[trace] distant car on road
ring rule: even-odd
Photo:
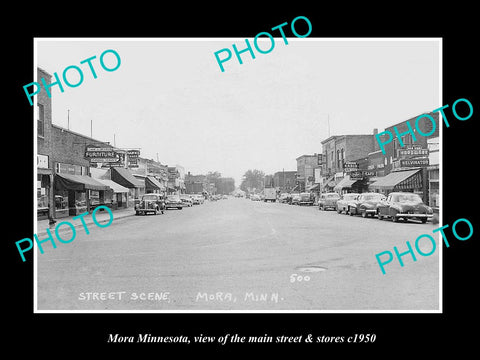
[[[291,195],[291,199],[290,204],[293,205],[298,205],[300,203],[301,199],[300,193],[292,193]]]
[[[299,205],[307,205],[312,206],[314,202],[313,194],[312,194],[308,192],[303,192],[305,193],[300,193],[300,198]]]
[[[350,213],[351,215],[350,208],[352,203],[357,199],[360,194],[358,193],[345,193],[341,198],[337,200],[336,207],[337,213],[340,214],[343,212],[346,214]]]
[[[162,214],[164,214],[165,204],[165,200],[163,194],[152,193],[150,194],[143,194],[138,204],[135,205],[135,215],[139,215],[141,214],[145,215],[150,212],[155,214],[156,216],[159,211]]]
[[[361,193],[356,200],[351,203],[349,212],[351,216],[360,214],[363,217],[371,216],[372,218],[376,213],[379,202],[386,199],[385,195],[379,193],[375,193],[369,192],[371,193]]]
[[[179,196],[177,195],[168,195],[166,199],[165,205],[166,209],[174,208],[179,209],[183,209],[183,203]]]
[[[279,197],[279,202],[282,203],[287,203],[290,196],[288,193],[281,193]]]
[[[386,200],[380,201],[377,206],[377,215],[379,220],[386,218],[390,218],[396,223],[401,217],[405,222],[409,219],[419,219],[422,223],[426,223],[428,219],[433,217],[433,209],[423,203],[421,198],[418,194],[406,192],[394,192],[389,194]]]
[[[334,209],[335,211],[337,202],[340,198],[339,194],[338,194],[334,192],[332,193],[323,193],[320,195],[319,202],[319,210],[325,210],[329,208]]]
[[[194,205],[203,204],[204,202],[204,196],[199,194],[193,194],[192,196],[191,194],[192,201]]]
[[[193,201],[191,197],[188,195],[184,194],[179,196],[181,200],[184,205],[184,206],[188,207],[192,207],[193,205]]]
[[[250,194],[250,199],[253,201],[261,201],[261,197],[257,194],[252,194],[251,196]]]

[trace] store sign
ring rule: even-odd
[[[129,159],[138,158],[140,154],[140,151],[138,150],[128,150],[127,153]]]
[[[317,154],[317,165],[322,165],[323,163],[323,154]]]
[[[358,169],[359,165],[355,162],[345,162],[343,166],[345,172],[347,172],[352,171]]]
[[[367,177],[372,177],[376,176],[376,172],[375,171],[365,170],[357,170],[349,173],[351,181],[352,180],[358,180],[363,179]]]
[[[421,159],[401,159],[400,162],[400,167],[425,167],[429,165],[429,160],[428,158],[425,158]]]
[[[49,160],[48,155],[45,155],[37,154],[37,168],[41,168],[48,169],[48,162],[49,164],[48,158]]]
[[[407,149],[421,149],[422,147],[422,145],[420,144],[406,144],[405,147]]]
[[[399,157],[416,156],[428,156],[429,154],[429,150],[427,149],[422,148],[418,148],[416,149],[399,149],[398,151],[398,155]]]

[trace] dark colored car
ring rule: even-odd
[[[349,210],[350,215],[362,215],[365,219],[365,217],[369,216],[373,217],[376,213],[379,202],[385,200],[386,196],[382,194],[378,193],[361,193],[356,200],[350,203],[350,212]]]
[[[379,220],[386,218],[390,218],[396,223],[401,217],[405,222],[409,219],[419,219],[422,223],[426,223],[428,219],[433,217],[433,210],[423,202],[421,198],[418,194],[406,192],[394,192],[389,194],[386,200],[379,202],[377,206],[377,215]]]
[[[304,192],[306,193],[300,193],[300,198],[299,205],[305,205],[312,206],[314,202],[314,197],[312,193]]]
[[[166,209],[172,208],[183,209],[183,203],[179,196],[177,195],[168,195],[166,199],[165,206]]]
[[[346,214],[350,213],[351,215],[350,208],[350,204],[354,202],[358,197],[361,194],[357,193],[346,193],[338,200],[337,201],[336,205],[336,209],[339,214],[343,212]]]
[[[145,215],[149,212],[153,212],[155,216],[159,212],[164,213],[165,205],[165,200],[163,194],[151,193],[153,194],[144,194],[137,205],[135,205],[135,215],[141,214]]]
[[[319,204],[319,210],[325,210],[329,208],[334,209],[335,211],[337,202],[340,198],[339,194],[335,193],[322,193],[320,196],[318,204]]]

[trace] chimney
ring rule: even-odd
[[[373,130],[373,140],[374,144],[373,151],[377,151],[380,150],[379,144],[377,139],[376,138],[377,133],[378,135],[378,130],[379,129],[375,128]]]

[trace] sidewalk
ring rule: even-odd
[[[37,231],[36,233],[39,238],[41,234],[42,235],[47,235],[46,229],[48,228],[52,234],[54,234],[55,228],[59,223],[64,222],[68,222],[72,224],[75,228],[83,227],[81,219],[72,219],[76,216],[70,216],[57,219],[54,225],[49,225],[49,219],[41,220],[37,221]],[[114,210],[112,211],[113,217],[112,223],[121,218],[135,215],[135,212],[133,208],[126,208],[128,209]],[[95,217],[97,222],[101,224],[106,223],[110,220],[110,215],[106,210],[100,210],[95,213]],[[91,212],[83,217],[88,229],[92,227],[89,225],[96,226],[93,221],[92,214]],[[67,225],[63,225],[61,229],[63,230],[63,228],[69,229]]]

